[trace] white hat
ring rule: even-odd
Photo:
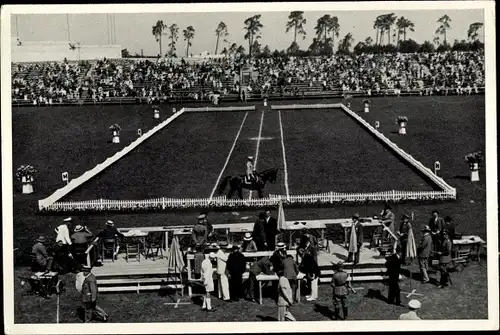
[[[219,247],[217,243],[212,243],[211,245],[210,243],[210,248],[217,249],[219,249]]]
[[[216,258],[216,254],[214,252],[210,252],[209,254],[209,258],[212,259]]]
[[[115,225],[114,224],[114,222],[110,220],[109,219],[106,223],[106,225],[111,226]]]
[[[286,248],[286,244],[283,242],[279,242],[279,244],[278,242],[276,246],[277,248],[278,249],[284,249]]]
[[[66,218],[62,221],[64,222],[68,222],[72,221],[72,218],[70,217]]]
[[[252,156],[248,156],[249,161],[250,160],[253,160],[255,158]]]
[[[198,218],[199,220],[204,219],[206,218],[206,214],[203,213],[199,215]]]
[[[421,305],[420,301],[419,301],[415,299],[411,300],[410,300],[408,304],[409,308],[414,309],[418,309],[422,306]]]
[[[244,240],[248,241],[251,240],[252,240],[252,234],[248,232],[246,234],[245,232]]]
[[[74,230],[75,232],[79,232],[83,230],[84,228],[83,226],[79,225],[77,225]]]

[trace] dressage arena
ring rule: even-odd
[[[401,191],[419,192],[440,191],[436,185],[371,134],[355,120],[338,108],[286,110],[270,109],[259,102],[254,104],[255,110],[231,112],[185,112],[107,168],[60,199],[60,203],[90,201],[105,199],[125,201],[165,198],[191,198],[208,199],[219,196],[217,188],[224,177],[244,174],[247,155],[255,156],[258,171],[274,168],[279,169],[276,183],[266,183],[263,196],[296,196],[334,192],[359,194],[372,192]],[[36,192],[28,196],[19,194],[20,185],[15,184],[14,204],[25,208],[26,199],[31,199],[29,212],[36,212],[41,201],[66,185],[61,179],[61,172],[68,172],[70,180],[75,179],[124,148],[139,137],[136,130],[140,129],[145,133],[172,115],[172,108],[179,110],[184,106],[161,105],[161,119],[154,120],[151,105],[113,106],[97,106],[14,109],[13,124],[14,166],[28,163],[37,166],[39,171],[34,186]],[[370,113],[363,113],[363,105],[359,99],[353,101],[351,109],[370,124],[380,123],[379,131],[391,141],[431,170],[435,161],[440,161],[442,167],[437,175],[456,190],[457,200],[450,203],[463,202],[470,206],[468,198],[481,193],[484,186],[484,172],[479,186],[467,182],[468,167],[463,161],[464,154],[484,147],[484,96],[479,96],[453,97],[373,98]],[[409,117],[408,134],[403,136],[397,134],[398,127],[395,120],[399,114]],[[117,122],[121,127],[121,143],[113,145],[108,127]],[[340,98],[305,102],[311,105],[319,103],[340,103]],[[471,228],[475,231],[485,230],[481,222]],[[251,195],[244,189],[244,198],[247,202]],[[257,193],[253,192],[251,201],[256,201]]]

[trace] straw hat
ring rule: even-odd
[[[47,240],[45,236],[39,236],[36,241],[39,242],[43,243],[47,241],[45,240]]]
[[[420,301],[419,301],[415,299],[411,300],[410,300],[408,304],[409,308],[414,309],[419,309],[421,308],[421,304]]]
[[[286,247],[285,243],[283,242],[279,242],[278,244],[277,242],[276,248],[279,249],[285,249]]]
[[[80,225],[77,225],[74,230],[75,232],[79,232],[83,231],[84,227]]]
[[[360,217],[361,216],[357,213],[353,215],[353,219],[359,219]]]
[[[210,248],[215,249],[219,249],[219,245],[216,243],[212,243],[211,245],[210,243]]]
[[[110,226],[114,226],[114,222],[110,220],[109,219],[106,223],[106,225]]]
[[[248,160],[252,160],[255,158],[252,156],[248,156],[247,158]]]
[[[424,225],[424,227],[422,229],[423,232],[426,232],[431,231],[430,227],[428,225]]]
[[[202,220],[206,218],[206,214],[203,213],[198,216],[198,220]]]
[[[248,232],[246,233],[245,234],[244,239],[245,241],[249,241],[252,240],[252,234]]]
[[[220,243],[219,241],[218,247],[223,248],[227,248],[228,246],[228,242],[226,241],[221,241]]]
[[[209,258],[211,259],[215,259],[216,258],[216,254],[214,252],[210,252],[209,254]]]
[[[65,222],[71,222],[72,220],[72,218],[70,217],[66,218],[62,221]]]

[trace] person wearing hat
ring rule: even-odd
[[[115,226],[114,222],[110,220],[107,220],[106,225],[106,227],[98,234],[97,235],[102,241],[102,243],[108,246],[112,245],[116,245],[116,248],[113,257],[117,258],[116,257],[120,250],[119,239],[124,239],[124,235],[118,231],[118,230]]]
[[[421,308],[421,302],[415,299],[413,299],[408,303],[409,311],[409,312],[401,314],[399,317],[399,320],[421,320],[421,318],[417,315],[417,311]]]
[[[219,248],[215,254],[216,256],[217,269],[217,273],[219,278],[218,283],[218,289],[219,299],[221,298],[225,301],[230,301],[229,281],[226,272],[228,256],[228,243],[224,241],[219,243]]]
[[[439,212],[438,210],[432,210],[432,215],[430,219],[428,224],[431,230],[431,234],[433,239],[433,243],[434,251],[438,251],[440,244],[441,246],[442,236],[442,232],[444,224],[445,223],[442,217],[440,217]]]
[[[334,316],[336,320],[340,320],[340,307],[342,307],[343,317],[345,321],[348,317],[347,297],[349,293],[350,284],[348,283],[349,275],[343,269],[343,264],[340,262],[336,264],[333,264],[333,269],[335,272],[333,276],[331,285],[333,289],[332,299],[334,310]]]
[[[287,255],[286,246],[287,245],[283,242],[279,242],[277,245],[275,250],[271,256],[270,259],[273,265],[274,271],[277,272],[283,269],[283,262]]]
[[[53,257],[49,257],[46,246],[47,240],[45,236],[39,236],[36,241],[32,248],[33,261],[32,268],[33,272],[49,272],[51,269],[53,261]]]
[[[215,231],[213,226],[208,220],[208,214],[206,213],[201,213],[198,217],[199,221],[200,219],[202,221],[200,223],[204,225],[206,227],[207,233],[207,242],[216,242],[217,240],[216,232]]]
[[[452,244],[449,237],[449,233],[447,230],[443,230],[442,235],[443,233],[443,240],[440,249],[437,253],[439,257],[440,283],[439,288],[443,288],[448,286],[448,282],[450,278],[448,270],[450,264],[452,260],[451,256],[452,254]]]
[[[386,204],[382,213],[381,218],[382,224],[387,227],[387,229],[394,233],[395,231],[395,227],[396,217],[395,215],[392,211],[392,209],[390,205]],[[389,232],[385,230],[383,230],[382,235],[382,241],[386,241],[392,239]]]
[[[253,156],[249,156],[247,157],[246,168],[246,183],[250,184],[255,181],[255,172],[256,172],[254,168],[254,158]]]
[[[216,253],[211,252],[207,258],[203,260],[201,268],[201,277],[206,293],[203,299],[202,309],[210,312],[214,310],[211,304],[211,294],[214,290],[213,271],[213,263],[216,259]]]
[[[405,252],[407,246],[409,230],[411,229],[410,216],[404,213],[403,218],[398,232],[401,249]],[[406,261],[406,252],[402,253],[402,258],[401,260],[404,265]]]
[[[206,226],[204,222],[206,215],[201,213],[198,217],[197,223],[194,226],[192,230],[192,246],[194,247],[198,246],[203,248],[207,242],[208,236],[208,231]]]
[[[228,275],[229,281],[229,290],[231,300],[235,301],[239,301],[243,296],[243,275],[246,271],[246,261],[245,257],[241,251],[240,252],[240,247],[236,245],[232,247],[232,251],[227,260],[226,267],[226,271]]]
[[[104,310],[97,305],[98,294],[98,290],[97,283],[95,275],[91,271],[91,267],[86,266],[82,266],[83,278],[83,283],[81,287],[81,299],[84,305],[85,311],[85,323],[90,323],[94,315],[98,315],[103,321],[107,321],[109,316]]]
[[[290,311],[290,306],[292,306],[294,302],[294,292],[291,286],[289,281],[284,274],[284,270],[279,270],[277,273],[278,277],[279,277],[277,289],[278,297],[277,301],[278,309],[278,321],[285,321],[289,320],[292,321],[296,321],[296,320]]]
[[[292,291],[292,296],[294,300],[298,300],[297,297],[297,289],[298,285],[297,280],[297,276],[299,272],[298,266],[292,255],[286,255],[282,263],[282,264],[284,275],[288,280],[290,284]]]
[[[389,250],[386,259],[386,272],[388,283],[388,295],[387,302],[390,304],[394,304],[397,306],[402,306],[401,302],[399,280],[401,269],[402,260],[401,257],[401,248],[399,245],[394,253],[393,250]]]
[[[57,234],[56,238],[56,242],[62,241],[61,242],[65,245],[72,245],[72,243],[69,232],[70,230],[70,226],[72,223],[72,219],[73,218],[69,217],[63,220],[63,224],[59,225],[55,230],[56,234]]]
[[[363,238],[364,233],[363,230],[363,226],[359,220],[360,217],[359,214],[355,214],[352,218],[352,224],[350,229],[349,230],[349,235],[350,237],[352,233],[352,229],[355,229],[356,237],[356,242],[357,246],[356,251],[355,253],[349,252],[347,261],[350,262],[354,262],[354,264],[360,263],[359,262],[359,257],[360,253],[363,243],[364,239]],[[350,250],[350,245],[349,248]]]
[[[85,251],[87,250],[89,242],[92,240],[93,235],[86,227],[81,225],[76,225],[74,232],[71,237],[73,253],[78,262],[81,264],[85,263],[86,261]]]
[[[265,225],[265,220],[266,216],[265,213],[260,213],[257,220],[254,225],[252,233],[252,237],[257,247],[258,252],[259,251],[267,251],[267,243]]]
[[[255,242],[252,237],[252,233],[247,232],[244,236],[242,245],[241,246],[241,251],[244,252],[255,252],[258,250],[256,245]]]
[[[419,262],[419,267],[423,284],[428,283],[430,280],[428,274],[429,257],[432,251],[432,241],[431,230],[429,226],[425,225],[422,229],[423,234],[421,238],[420,242],[417,248],[417,255]]]

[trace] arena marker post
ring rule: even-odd
[[[375,124],[375,128],[378,130],[380,126],[380,122],[378,121],[376,121]]]
[[[137,132],[137,134],[139,137],[143,135],[142,130],[143,129],[138,129]]]
[[[66,182],[67,185],[69,182],[69,176],[68,172],[64,172],[60,175],[62,176],[62,180]]]
[[[435,161],[434,166],[434,174],[437,175],[437,170],[438,172],[441,168],[440,162],[439,161]]]

